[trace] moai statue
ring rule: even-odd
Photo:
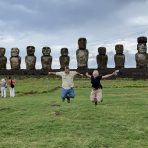
[[[104,47],[99,47],[98,50],[99,55],[97,55],[96,59],[97,61],[98,69],[106,69],[107,68],[108,56],[106,54],[106,48]]]
[[[5,69],[6,69],[7,58],[5,56],[5,48],[1,47],[0,48],[0,70]]]
[[[26,69],[29,70],[35,70],[36,58],[36,56],[34,56],[35,51],[35,47],[33,46],[27,46],[27,56],[25,57]]]
[[[148,63],[147,47],[146,42],[147,44],[147,37],[138,37],[137,40],[138,44],[137,45],[137,49],[138,51],[135,55],[136,63],[136,67],[139,68],[146,68]]]
[[[42,50],[43,56],[41,56],[42,69],[49,70],[51,70],[52,58],[51,54],[50,56],[51,51],[50,47],[43,47]]]
[[[68,55],[68,49],[66,48],[61,48],[61,55],[59,59],[60,61],[60,69],[64,70],[65,66],[69,66],[70,58]]]
[[[114,58],[115,64],[115,68],[118,69],[124,68],[125,60],[125,55],[123,53],[124,48],[122,44],[117,44],[115,47],[116,54],[115,54]]]
[[[76,52],[77,64],[77,69],[87,69],[88,67],[88,60],[89,52],[86,48],[87,41],[86,38],[79,38],[78,41],[79,50],[78,48]]]
[[[10,61],[11,69],[14,69],[19,70],[20,68],[21,61],[21,57],[19,55],[19,49],[17,48],[11,48],[11,54]]]

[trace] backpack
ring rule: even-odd
[[[14,88],[14,85],[11,79],[11,85],[10,83],[11,88]]]

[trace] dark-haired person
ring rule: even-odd
[[[98,70],[94,70],[92,74],[93,75],[89,75],[87,71],[86,76],[90,78],[91,80],[92,90],[90,94],[90,100],[95,103],[96,106],[97,104],[103,101],[102,96],[102,88],[103,88],[101,83],[100,81],[101,79],[105,79],[110,77],[114,75],[116,75],[116,74],[114,71],[113,73],[102,76],[100,75],[99,74]]]
[[[15,80],[11,79],[11,77],[9,77],[8,82],[7,82],[9,86],[10,96],[10,97],[14,97],[15,96],[15,92],[14,87]]]
[[[70,71],[69,67],[65,67],[64,71],[56,72],[48,72],[49,76],[50,74],[54,74],[58,76],[62,77],[62,84],[61,97],[63,102],[64,102],[66,98],[67,100],[67,102],[70,103],[70,98],[74,98],[75,96],[74,88],[74,84],[73,80],[75,75],[79,75],[83,76],[83,74],[81,74],[75,71]]]

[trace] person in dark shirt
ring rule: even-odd
[[[103,88],[100,81],[101,79],[105,79],[110,77],[117,74],[115,73],[117,72],[113,72],[113,73],[102,76],[100,75],[99,74],[98,70],[94,70],[92,74],[93,75],[89,75],[87,71],[86,76],[90,78],[91,79],[92,89],[90,96],[90,100],[96,104],[94,105],[96,105],[101,102],[103,101],[102,96],[102,88]]]

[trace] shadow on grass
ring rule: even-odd
[[[43,94],[56,91],[57,90],[61,88],[62,87],[58,86],[56,87],[55,87],[47,91],[40,91],[42,92],[38,91],[33,91],[33,90],[26,92],[16,91],[18,97],[19,96],[26,96],[26,95],[30,96],[38,94]]]

